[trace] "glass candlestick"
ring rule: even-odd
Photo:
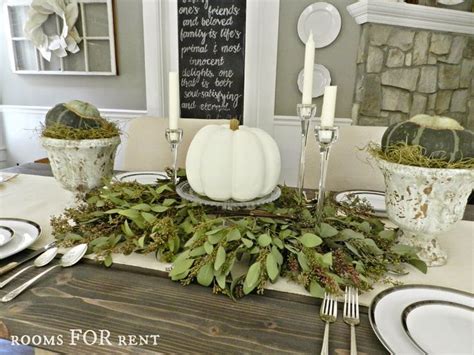
[[[330,126],[332,127],[327,127],[315,126],[315,135],[316,139],[319,144],[320,160],[320,175],[318,196],[317,205],[317,218],[320,219],[322,215],[323,211],[325,196],[326,177],[327,173],[328,162],[330,151],[331,145],[337,141],[339,133],[338,127]]]
[[[305,151],[306,147],[309,128],[310,120],[315,117],[317,106],[314,104],[297,104],[297,113],[300,119],[301,127],[301,142],[300,161],[299,165],[297,186],[299,195],[303,197],[303,192],[305,169]]]
[[[176,185],[178,181],[177,172],[177,166],[178,148],[180,143],[181,143],[183,136],[183,130],[179,128],[175,129],[166,129],[165,134],[165,136],[169,144],[170,144],[171,150],[173,157],[173,183]]]

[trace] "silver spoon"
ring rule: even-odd
[[[26,271],[32,268],[33,266],[39,268],[45,266],[51,262],[55,257],[57,254],[58,250],[57,246],[53,248],[49,249],[37,257],[34,262],[34,265],[27,266],[16,273],[9,278],[0,283],[0,289],[7,285],[8,284],[17,277]]]
[[[10,301],[20,294],[31,285],[39,279],[54,269],[58,267],[68,267],[72,266],[82,259],[85,254],[87,250],[87,244],[81,244],[72,248],[65,253],[60,259],[60,263],[49,268],[40,274],[31,279],[12,291],[6,295],[1,299],[2,302],[6,302]]]

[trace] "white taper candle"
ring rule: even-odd
[[[179,79],[178,72],[170,72],[169,75],[169,129],[178,129],[178,119],[180,115]]]
[[[306,43],[305,51],[304,70],[303,92],[302,99],[302,104],[312,104],[313,79],[314,62],[315,52],[315,43],[313,39],[313,33],[311,32],[308,39]]]
[[[332,127],[334,124],[335,112],[337,92],[337,86],[326,86],[325,88],[323,104],[322,108],[321,121],[321,127]]]

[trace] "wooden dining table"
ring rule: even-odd
[[[324,324],[319,317],[320,300],[311,297],[267,290],[264,295],[251,294],[237,301],[221,295],[213,295],[211,289],[196,285],[183,286],[170,280],[165,273],[148,269],[115,264],[109,269],[90,260],[84,260],[73,267],[53,272],[11,302],[0,305],[0,337],[7,338],[12,337],[39,340],[33,346],[55,352],[66,353],[122,354],[170,353],[320,353],[324,329]],[[370,326],[366,307],[360,307],[361,322],[357,329],[358,351],[362,354],[380,354],[387,353]],[[340,317],[330,327],[330,354],[348,354],[350,349],[350,329]],[[31,163],[1,171],[51,176],[50,165]],[[2,262],[0,266],[12,260],[17,260],[32,252],[27,250]],[[20,281],[25,281],[41,271],[35,270],[20,276]],[[474,210],[471,205],[467,210],[466,218],[472,220]],[[0,297],[7,293],[8,288],[0,290]],[[100,335],[109,339],[100,343]],[[340,314],[343,305],[339,303]]]

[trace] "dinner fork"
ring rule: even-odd
[[[359,311],[358,290],[353,287],[346,287],[345,294],[345,299],[343,311],[343,319],[346,324],[350,325],[351,329],[351,348],[350,355],[357,355],[357,346],[356,339],[355,326],[360,323],[359,315]]]
[[[326,322],[324,333],[322,349],[321,351],[321,355],[329,355],[329,324],[335,322],[337,318],[337,301],[335,297],[329,293],[325,292],[324,298],[320,310],[320,318]]]

